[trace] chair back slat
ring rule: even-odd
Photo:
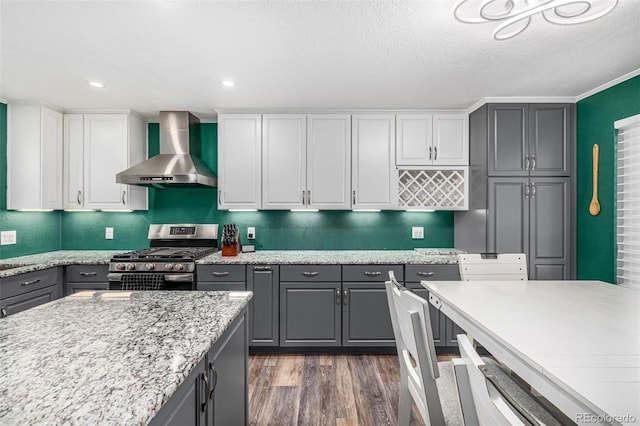
[[[494,258],[484,258],[479,254],[462,254],[458,255],[459,268],[462,281],[513,280],[520,280],[525,281],[528,279],[527,270],[526,255],[506,253],[507,254],[499,254]]]

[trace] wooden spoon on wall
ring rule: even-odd
[[[594,144],[593,147],[593,194],[589,209],[590,214],[594,216],[598,215],[600,211],[600,205],[598,201],[597,195],[598,189],[598,160],[599,148],[598,144]]]

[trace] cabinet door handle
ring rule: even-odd
[[[213,399],[218,380],[218,374],[214,362],[210,362],[209,365],[209,370],[212,372],[213,376],[213,381],[209,392],[208,397],[209,400]]]
[[[348,304],[348,290],[344,290],[343,293],[343,304],[346,305]]]
[[[22,282],[21,285],[22,286],[27,286],[35,284],[41,281],[39,280],[41,279],[34,279],[34,280]]]
[[[126,191],[123,190],[122,193],[121,201],[124,206],[126,204],[125,199]]]
[[[429,147],[429,160],[432,160],[432,152],[433,148],[431,147]]]
[[[530,166],[530,159],[529,155],[526,155],[525,158],[525,170],[529,170]]]
[[[7,316],[7,312],[5,308],[1,308],[3,309],[0,309],[0,318],[3,318]]]
[[[356,192],[354,189],[353,194],[353,205],[357,204],[356,203]]]
[[[430,277],[436,274],[433,272],[425,272],[419,271],[418,270],[417,275],[424,277]]]
[[[303,190],[302,193],[302,204],[303,206],[306,205],[306,191]]]
[[[80,275],[83,276],[96,276],[97,274],[97,272],[80,272]]]
[[[213,275],[217,277],[221,277],[230,275],[228,271],[220,272],[214,272],[216,271],[212,272],[212,276]]]
[[[221,202],[221,192],[222,192],[219,188],[218,193],[218,205],[219,205],[223,204]]]
[[[308,190],[307,193],[307,206],[310,206],[311,202],[310,194],[311,194],[310,190]]]
[[[208,406],[209,396],[211,392],[211,387],[209,382],[207,373],[203,372],[202,374],[201,372],[201,378],[205,385],[206,389],[205,388],[205,393],[207,397],[204,402],[202,402],[201,406],[201,410],[202,412],[206,412],[208,410]]]
[[[77,204],[82,204],[82,191],[80,190],[78,190],[77,195]]]
[[[373,272],[369,271],[365,271],[364,274],[370,277],[374,277],[379,276],[383,273],[381,271],[377,271]]]
[[[529,197],[530,191],[529,184],[525,184],[525,191],[524,195],[525,199],[528,199]]]
[[[341,296],[340,289],[336,289],[335,291],[336,295],[336,305],[340,305],[341,303]]]
[[[254,271],[270,271],[273,269],[269,266],[255,266],[254,269]]]
[[[536,195],[536,184],[534,183],[532,184],[531,185],[531,199],[534,199]]]
[[[437,160],[438,153],[437,148],[438,147],[434,147],[434,161]]]
[[[302,275],[306,277],[314,277],[320,274],[318,273],[320,272],[302,272]]]
[[[535,155],[531,155],[531,170],[535,170],[536,168],[536,157]]]

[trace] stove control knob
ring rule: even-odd
[[[165,265],[165,269],[169,271],[173,270],[173,264],[168,263]]]
[[[126,269],[130,271],[132,271],[136,269],[136,268],[135,264],[131,263],[130,263],[126,265]]]
[[[122,271],[126,269],[126,265],[122,263],[118,263],[118,265],[117,263],[115,267],[116,269],[117,270]]]
[[[145,266],[147,270],[153,270],[155,267],[156,266],[152,263],[147,263]]]
[[[184,267],[182,264],[176,264],[175,267],[176,270],[181,271],[185,268]]]

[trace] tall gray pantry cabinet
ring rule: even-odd
[[[575,195],[573,189],[575,137],[575,104],[487,104],[470,114],[470,171],[472,186],[468,212],[455,212],[455,247],[473,252],[526,253],[530,279],[569,279],[575,276],[575,212]]]

